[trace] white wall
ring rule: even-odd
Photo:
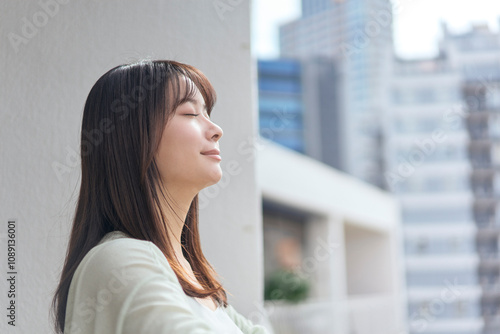
[[[233,295],[228,299],[242,314],[249,314],[262,300],[262,266],[260,202],[256,188],[252,146],[255,113],[251,81],[252,71],[250,54],[249,1],[232,1],[225,12],[217,12],[212,0],[142,1],[99,1],[43,0],[2,2],[0,10],[1,56],[0,109],[0,198],[1,266],[5,268],[5,232],[9,218],[17,218],[18,268],[17,328],[8,328],[8,333],[50,333],[51,329],[48,316],[49,304],[61,269],[79,185],[78,139],[84,101],[91,87],[101,74],[116,65],[147,57],[173,59],[192,64],[206,73],[216,88],[219,98],[212,118],[225,130],[221,143],[223,160],[222,167],[226,175],[225,183],[210,189],[211,198],[201,214],[202,243],[208,258],[224,279],[224,285]],[[2,310],[6,309],[5,283],[2,277],[0,305]],[[56,174],[52,166],[56,162],[66,166],[67,172]],[[24,40],[16,48],[8,39],[16,34]],[[0,331],[5,334],[6,321],[3,310]],[[40,26],[30,31],[28,26],[34,23]],[[246,150],[238,149],[239,145],[245,145]],[[40,3],[52,3],[44,8]]]
[[[258,179],[265,200],[306,212],[315,217],[307,223],[309,251],[300,268],[315,280],[311,298],[297,307],[288,305],[283,307],[278,303],[271,302],[265,303],[271,320],[276,326],[276,333],[287,333],[288,327],[307,328],[306,333],[338,333],[381,334],[406,333],[406,308],[405,279],[402,269],[403,263],[402,254],[400,208],[398,201],[392,195],[301,154],[284,148],[266,140],[259,143]],[[324,314],[321,321],[316,319],[320,313]]]

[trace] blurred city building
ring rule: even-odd
[[[385,188],[382,121],[389,102],[387,95],[392,54],[392,8],[389,1],[353,1],[303,0],[302,5],[303,17],[280,28],[281,59],[258,61],[260,136],[308,156],[293,153],[268,143],[259,157],[259,178],[263,192],[264,262],[266,282],[266,308],[276,333],[371,333],[406,333],[406,286],[402,259],[403,249],[400,231],[400,211],[397,202],[388,194],[356,179]],[[292,304],[273,299],[270,286],[276,290],[272,278],[293,264],[308,278],[309,291],[305,300]],[[328,257],[320,253],[332,245],[335,249]],[[294,287],[302,287],[302,281],[296,277]],[[329,167],[346,172],[354,177],[343,174]],[[292,289],[283,284],[282,291]]]
[[[338,96],[336,127],[329,132],[338,135],[341,140],[337,141],[335,137],[326,138],[322,145],[327,146],[338,145],[338,158],[336,164],[340,169],[358,178],[383,188],[386,184],[382,174],[385,167],[382,157],[384,141],[381,120],[388,103],[387,93],[393,49],[392,36],[392,3],[388,0],[351,0],[347,1],[317,0],[302,0],[302,17],[280,27],[280,57],[305,60],[319,56],[335,60],[337,75],[335,76],[336,84],[331,86],[331,92]],[[331,123],[323,126],[333,126]]]
[[[275,281],[264,304],[275,334],[343,334],[347,333],[372,334],[406,333],[406,302],[404,274],[402,267],[403,257],[399,204],[393,195],[308,157],[263,139],[257,162],[257,173],[263,200],[264,260],[264,274],[267,281],[281,272],[289,272],[280,279]],[[307,295],[302,295],[303,286],[307,286]]]
[[[477,26],[469,33],[458,35],[446,34],[447,38],[444,45],[446,49],[455,48],[456,52],[456,61],[461,67],[463,79],[462,86],[462,95],[464,100],[466,119],[470,140],[468,153],[470,158],[472,170],[470,182],[474,196],[473,209],[474,218],[478,231],[476,239],[478,252],[480,260],[479,267],[479,279],[483,291],[481,303],[485,324],[484,334],[500,333],[500,206],[498,202],[500,195],[500,42],[500,34],[491,32],[486,26]]]
[[[304,152],[305,148],[304,129],[304,116],[302,98],[303,98],[302,71],[300,63],[292,60],[273,60],[267,61],[259,60],[258,65],[259,117],[259,130],[262,137],[272,140],[284,146],[299,152]]]
[[[334,63],[331,59],[322,57],[316,57],[304,60],[280,59],[258,61],[259,116],[260,136],[312,157],[335,168],[340,169],[341,165],[340,149],[342,141],[338,108],[337,74]]]
[[[287,80],[296,80],[300,91],[296,96],[301,102],[300,150],[295,149],[376,186],[393,190],[402,204],[406,260],[406,278],[408,285],[408,325],[411,333],[449,334],[454,333],[500,333],[500,216],[497,212],[500,181],[498,167],[500,158],[500,37],[485,26],[474,26],[469,33],[453,34],[444,25],[439,57],[409,61],[394,58],[392,40],[392,6],[389,0],[302,0],[302,18],[281,26],[280,34],[281,60],[259,62],[259,76],[265,77],[272,67],[279,68],[281,62],[294,63],[296,76]],[[304,225],[309,216],[300,211],[282,208],[265,202],[265,223],[296,220],[289,232],[297,243],[303,245]],[[318,58],[330,62],[332,71],[309,67],[305,64],[315,64]],[[326,97],[321,108],[317,108],[318,101]],[[261,122],[261,134],[265,126],[270,125]],[[319,79],[324,73],[328,79]],[[262,84],[258,91],[264,92]]]
[[[443,24],[443,38],[440,45],[440,54],[436,58],[407,61],[397,60],[394,65],[391,93],[391,106],[385,120],[384,130],[386,137],[387,182],[401,200],[403,211],[409,310],[409,333],[471,334],[480,333],[491,334],[500,332],[499,227],[500,220],[496,214],[497,196],[496,145],[500,131],[498,113],[500,109],[500,40],[498,34],[491,33],[485,26],[476,26],[466,34],[451,34]]]

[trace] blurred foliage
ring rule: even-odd
[[[299,273],[290,270],[280,269],[269,275],[265,282],[265,300],[284,300],[295,303],[305,300],[310,289],[310,284],[309,280]]]

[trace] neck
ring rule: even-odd
[[[181,187],[167,186],[168,193],[165,193],[167,197],[166,199],[162,199],[162,210],[166,220],[167,228],[167,232],[172,244],[175,254],[180,261],[185,260],[182,250],[181,241],[181,235],[191,203],[196,195],[196,193],[192,191],[187,191]]]

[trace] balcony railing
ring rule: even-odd
[[[336,333],[334,330],[338,317],[334,316],[338,310],[340,308],[332,303],[325,303],[318,302],[314,303],[308,302],[309,303],[290,304],[278,301],[267,301],[265,305],[269,318],[275,334],[319,334]]]
[[[269,301],[264,304],[275,334],[342,334],[346,333],[367,334],[382,334],[405,333],[402,329],[404,321],[403,313],[397,314],[405,305],[398,305],[396,299],[382,295],[352,297],[342,302],[308,302],[297,304],[289,304],[281,302]]]

